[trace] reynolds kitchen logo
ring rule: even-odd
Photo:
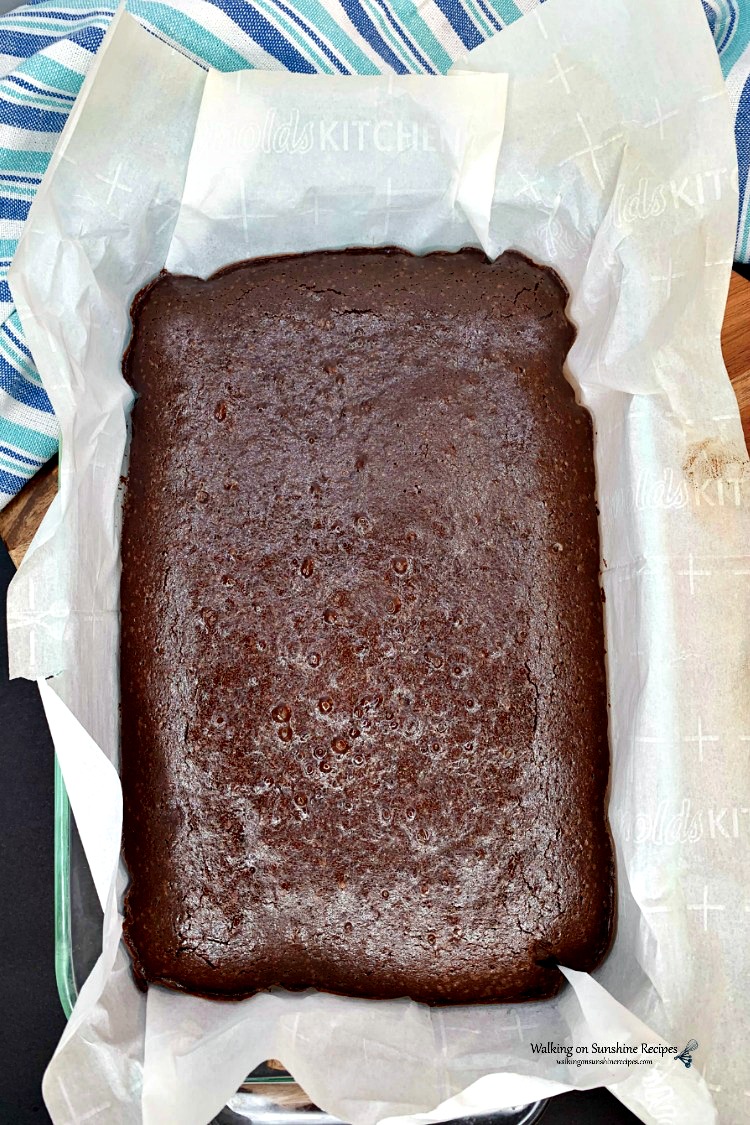
[[[363,152],[373,150],[384,153],[421,152],[441,152],[461,141],[458,135],[448,139],[433,125],[422,122],[399,119],[373,121],[360,119],[323,120],[303,116],[298,109],[282,114],[275,109],[269,109],[261,122],[250,122],[243,126],[238,137],[232,137],[232,144],[246,152],[261,152],[267,155],[276,154],[304,155],[310,152]]]
[[[654,182],[645,177],[640,178],[636,190],[621,185],[616,189],[613,202],[613,223],[620,229],[628,228],[636,222],[641,222],[661,216],[668,208],[702,209],[706,204],[720,200],[724,191],[729,188],[733,195],[738,189],[738,174],[736,168],[720,167],[690,174],[661,182]]]
[[[670,846],[678,843],[691,844],[707,838],[713,840],[733,840],[750,837],[750,807],[735,805],[696,808],[690,798],[685,798],[676,812],[672,804],[662,799],[652,814],[638,813],[632,820],[620,817],[619,826],[624,839],[638,844],[649,843],[661,846]]]
[[[668,467],[659,474],[644,472],[637,477],[634,487],[614,490],[602,502],[608,513],[613,517],[639,511],[666,510],[680,510],[689,507],[708,509],[717,508],[741,508],[750,496],[750,473],[747,461],[737,459],[724,465],[719,474],[692,477]]]

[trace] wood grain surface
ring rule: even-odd
[[[7,546],[14,563],[18,567],[41,521],[57,491],[57,457],[55,456],[29,481],[21,491],[0,513],[0,536]]]
[[[722,349],[726,365],[739,405],[746,442],[750,445],[750,282],[737,273],[733,271],[722,333]]]
[[[750,444],[750,283],[734,271],[731,280],[722,336],[722,347],[726,364],[739,404],[746,441]],[[57,489],[57,462],[56,457],[36,475],[0,514],[0,536],[4,541],[16,566],[20,563]]]

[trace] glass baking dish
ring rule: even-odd
[[[70,1015],[81,987],[92,969],[101,951],[102,924],[103,916],[90,871],[70,807],[62,775],[55,759],[54,801],[55,813],[55,970],[59,997],[66,1016]],[[247,1078],[246,1084],[293,1084],[293,1078],[278,1065],[262,1064]]]
[[[66,1016],[70,1015],[81,988],[101,952],[102,913],[89,868],[71,811],[62,775],[55,760],[55,811],[55,968],[59,997]],[[272,1060],[254,1069],[238,1092],[210,1125],[240,1125],[249,1121],[257,1125],[342,1125],[338,1120],[311,1105],[292,1077]],[[530,1125],[538,1120],[547,1103],[542,1102],[464,1119],[464,1125],[478,1121],[485,1125]]]

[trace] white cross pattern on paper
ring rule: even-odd
[[[692,553],[688,557],[688,569],[677,571],[678,575],[689,577],[689,587],[691,596],[695,595],[695,577],[704,576],[710,576],[712,572],[709,570],[699,570],[694,568],[694,559]]]
[[[669,301],[672,291],[672,282],[677,279],[682,278],[686,276],[684,272],[674,272],[673,263],[671,256],[668,259],[667,272],[665,276],[652,276],[651,279],[654,282],[665,282],[667,287],[666,298]]]
[[[599,164],[596,158],[596,153],[605,149],[622,139],[623,133],[615,134],[599,144],[595,145],[581,113],[577,111],[576,118],[587,142],[585,147],[560,162],[561,166],[584,155],[590,156],[591,160],[600,188],[604,189],[604,181]]]
[[[697,734],[683,737],[684,742],[693,743],[697,743],[698,747],[698,753],[699,761],[703,763],[703,749],[704,743],[711,743],[719,741],[719,735],[704,734],[701,717],[699,715],[697,727]]]
[[[731,266],[733,263],[733,258],[719,258],[712,261],[709,257],[709,250],[707,245],[704,263],[706,269]],[[721,285],[713,285],[706,289],[706,293],[725,295],[726,279],[722,279]]]
[[[248,218],[245,189],[244,178],[240,177],[239,185],[241,205],[241,215],[243,226],[243,230],[246,244],[248,241]]]
[[[654,99],[656,105],[657,115],[655,119],[644,124],[643,128],[651,128],[658,125],[659,131],[660,139],[664,141],[664,122],[679,115],[677,110],[667,113],[663,112],[658,98]]]
[[[171,224],[176,224],[177,216],[175,212],[169,214],[154,232],[152,237],[155,239]]]
[[[571,88],[566,76],[577,68],[572,65],[563,69],[559,60],[559,55],[556,51],[553,56],[553,60],[557,74],[548,80],[548,85],[560,81],[567,95],[571,94]]]
[[[540,32],[545,40],[548,40],[549,37],[545,26],[542,19],[541,12],[539,7],[533,9],[533,12],[539,27]]]
[[[718,904],[710,904],[708,901],[708,885],[704,883],[703,895],[703,899],[701,904],[688,905],[688,909],[692,911],[700,911],[703,915],[703,927],[704,931],[708,931],[708,911],[724,911],[726,906]]]
[[[244,235],[245,244],[249,246],[249,228],[251,218],[256,220],[271,219],[277,217],[272,214],[258,214],[251,216],[248,210],[246,196],[244,178],[239,177],[239,186],[240,208],[239,212],[216,215],[215,218],[221,221],[231,221],[239,219],[242,221],[242,227]]]
[[[106,1103],[96,1106],[92,1109],[80,1115],[76,1120],[81,1123],[92,1119],[100,1114],[104,1110],[111,1108],[111,1103]]]
[[[384,241],[388,238],[390,215],[392,196],[392,180],[389,176],[386,181],[386,209],[385,214]],[[389,93],[391,92],[389,88]]]
[[[525,1042],[525,1037],[524,1033],[540,1026],[540,1022],[536,1020],[532,1022],[528,1021],[522,1024],[518,1011],[514,1008],[512,1012],[512,1016],[516,1032],[520,1042]]]
[[[709,250],[707,244],[704,262],[705,267],[707,268],[732,266],[733,260],[731,257],[712,260],[709,257]]]
[[[693,426],[694,424],[693,419],[685,418],[681,415],[673,411],[665,412],[665,417],[677,421],[680,425],[689,426]],[[658,371],[659,369],[655,363],[654,368]]]
[[[386,205],[384,229],[384,239],[389,238],[389,232],[390,216],[397,214],[413,214],[420,209],[419,204],[415,207],[392,207],[391,203],[393,196],[392,180],[389,176],[386,181]],[[452,225],[462,222],[462,217],[458,212],[458,208],[452,207],[450,219]]]
[[[105,1110],[111,1108],[111,1103],[107,1102],[96,1106],[82,1114],[77,1114],[72,1104],[65,1085],[62,1079],[58,1077],[58,1085],[64,1101],[71,1116],[71,1120],[78,1122],[82,1122],[91,1119]]]
[[[528,194],[532,201],[537,202],[541,202],[541,196],[537,189],[537,185],[542,184],[544,179],[540,178],[533,180],[528,180],[523,173],[519,172],[518,175],[523,182],[521,187],[515,193],[514,198],[518,198],[521,194]]]
[[[117,165],[113,179],[109,179],[105,176],[97,173],[96,178],[105,184],[111,186],[106,200],[107,206],[111,203],[115,190],[123,191],[129,194],[132,194],[133,189],[120,182],[120,177],[122,170],[122,162],[120,161]]]

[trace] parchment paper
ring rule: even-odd
[[[40,685],[75,816],[105,909],[104,948],[45,1077],[45,1099],[55,1122],[205,1125],[258,1061],[280,1057],[318,1105],[357,1125],[400,1116],[426,1122],[523,1102],[573,1086],[607,1085],[645,1122],[705,1125],[717,1119],[707,1083],[727,1124],[744,1119],[749,985],[744,957],[750,908],[744,885],[749,850],[747,629],[750,577],[747,456],[718,342],[736,221],[736,172],[731,120],[713,45],[697,0],[552,0],[467,58],[464,68],[510,75],[503,146],[504,80],[487,77],[384,80],[205,74],[119,16],[86,84],[31,215],[9,279],[27,336],[63,429],[60,492],[12,586],[9,607],[12,674],[56,678]],[[254,253],[392,243],[420,250],[478,244],[494,255],[510,245],[554,266],[568,284],[578,336],[570,356],[570,375],[595,417],[612,715],[611,819],[618,860],[618,931],[614,948],[595,978],[565,970],[571,986],[549,1003],[429,1010],[406,1001],[380,1003],[274,992],[233,1005],[152,990],[137,994],[118,937],[123,873],[112,877],[121,813],[116,761],[117,687],[118,482],[124,459],[128,394],[119,374],[130,297],[163,265],[202,273]],[[591,1047],[594,1042],[683,1046],[690,1037],[700,1042],[690,1071],[668,1054],[650,1066],[568,1065],[530,1050],[531,1041]]]

